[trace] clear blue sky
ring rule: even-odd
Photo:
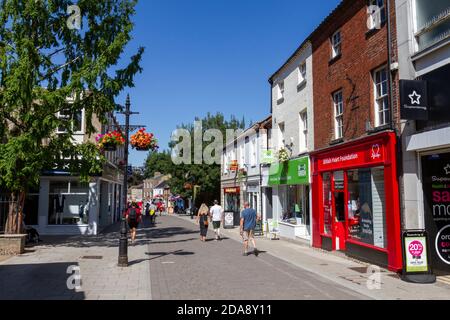
[[[256,121],[268,117],[270,110],[270,90],[268,79],[290,56],[299,45],[338,4],[339,0],[306,1],[301,0],[140,0],[135,18],[134,38],[126,50],[124,58],[134,53],[138,46],[147,47],[142,64],[144,72],[136,77],[136,87],[129,90],[132,102],[132,108],[141,114],[130,119],[132,124],[147,125],[149,130],[155,133],[163,149],[167,149],[171,133],[179,124],[193,122],[195,116],[203,117],[208,112],[214,113],[221,111],[227,118],[234,113],[240,120],[244,115],[246,120]],[[135,166],[143,165],[147,153],[131,151],[130,163]],[[123,104],[125,101],[126,91],[117,102]],[[119,116],[119,120],[123,123],[123,118]]]

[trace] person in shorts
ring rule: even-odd
[[[137,227],[138,229],[139,224],[142,220],[142,214],[138,204],[134,202],[135,203],[132,203],[128,209],[125,214],[125,217],[128,223],[130,229],[131,237],[131,242],[134,244],[136,237]]]
[[[213,227],[215,234],[215,241],[221,240],[220,235],[221,222],[223,221],[223,215],[224,211],[217,200],[214,201],[214,206],[210,208],[210,213],[213,225]]]
[[[251,241],[253,245],[254,251],[255,256],[258,256],[259,253],[257,249],[256,244],[254,237],[254,229],[256,228],[256,224],[258,217],[256,211],[252,208],[250,206],[249,202],[245,202],[244,209],[241,213],[240,226],[240,233],[243,238],[244,251],[242,255],[247,256],[248,252],[249,241]]]

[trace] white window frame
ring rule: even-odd
[[[307,151],[308,149],[308,114],[307,110],[303,110],[305,111],[300,112],[299,116],[300,120],[300,152]]]
[[[278,149],[285,148],[285,142],[284,144],[285,138],[285,130],[286,132],[285,123],[283,122],[278,124]],[[283,127],[283,131],[282,129]]]
[[[341,55],[342,51],[342,35],[340,30],[337,30],[331,37],[332,56],[332,58],[338,57],[337,56]],[[339,33],[339,41],[337,42],[335,42],[336,35],[338,35]]]
[[[344,121],[343,117],[344,111],[343,92],[344,91],[340,90],[333,94],[333,104],[334,112],[335,134],[335,139],[339,139],[343,138],[343,133]],[[340,96],[340,100],[339,102],[337,98]]]
[[[85,111],[83,108],[81,111],[81,130],[79,131],[74,131],[73,134],[84,134],[84,125]],[[60,119],[65,119],[69,120],[70,116],[64,115],[61,114],[61,111],[57,112],[57,118]],[[64,130],[60,130],[59,127],[56,129],[57,134],[63,134],[68,132]],[[72,124],[72,130],[73,128],[73,122]]]
[[[419,26],[417,16],[418,12],[416,2],[418,0],[411,0],[411,13],[413,24],[413,29],[414,49],[413,47],[415,53],[425,50],[442,41],[450,37],[450,31],[447,31],[447,33],[441,35],[441,39],[437,38],[426,45],[420,48],[419,41],[420,37],[433,29],[441,24],[441,22],[446,21],[441,19],[438,14],[435,16],[436,20],[430,20],[425,28],[420,28],[423,26]],[[444,11],[442,14],[448,11]]]
[[[279,102],[283,100],[284,99],[284,95],[285,91],[284,81],[282,81],[277,84],[277,101]]]
[[[306,82],[307,70],[307,68],[306,61],[302,63],[301,63],[298,68],[298,86],[299,86]]]
[[[387,66],[385,65],[373,71],[372,75],[374,92],[374,104],[375,122],[375,126],[378,127],[383,126],[388,124],[391,116],[390,114],[389,99],[388,73]],[[377,86],[381,86],[381,90],[383,81],[386,83],[386,92],[379,96],[378,95],[379,91]],[[379,83],[377,81],[378,77],[384,70],[386,79]],[[380,110],[381,104],[387,99],[385,107]]]
[[[369,4],[368,7],[373,6],[377,6],[381,9],[376,13],[380,15],[379,20],[380,18],[380,26],[378,26],[375,22],[376,17],[374,17],[374,13],[371,14],[369,18],[370,24],[370,30],[373,30],[378,27],[381,27],[381,23],[382,24],[386,21],[387,17],[386,6],[386,1],[384,0],[369,0]],[[379,4],[380,1],[382,1],[382,6],[380,7]],[[383,17],[384,15],[384,19],[383,21]]]

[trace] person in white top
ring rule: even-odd
[[[214,201],[214,206],[211,207],[210,210],[211,217],[215,234],[215,239],[216,241],[222,239],[220,238],[220,234],[221,222],[223,221],[224,215],[224,211],[217,200]]]

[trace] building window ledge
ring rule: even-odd
[[[330,142],[330,146],[336,145],[344,142],[344,138],[340,138],[338,139],[333,140]]]
[[[339,60],[342,56],[342,55],[340,52],[339,54],[334,57],[333,57],[330,59],[328,65],[329,63],[329,67],[330,66]]]

